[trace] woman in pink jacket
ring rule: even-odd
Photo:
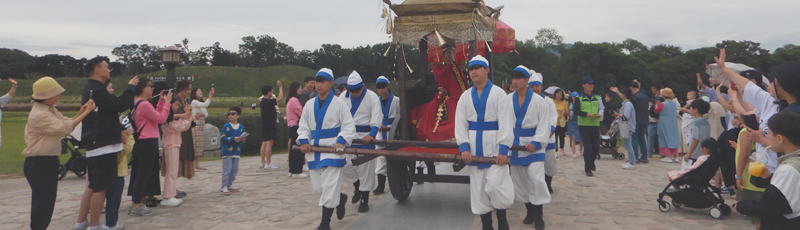
[[[172,93],[169,91],[162,92],[156,108],[146,100],[150,99],[153,93],[153,82],[145,78],[140,80],[136,87],[135,93],[138,95],[134,102],[133,119],[135,131],[134,136],[137,139],[132,150],[133,160],[133,167],[130,180],[129,189],[129,194],[132,198],[132,207],[130,214],[134,216],[153,215],[153,211],[148,209],[146,205],[142,205],[143,198],[147,187],[148,181],[154,169],[153,168],[158,159],[159,147],[158,143],[159,133],[158,125],[164,123],[169,115],[170,106],[165,100],[172,97]]]
[[[163,164],[162,174],[165,178],[164,186],[162,195],[163,201],[160,205],[169,206],[176,206],[181,204],[182,200],[175,197],[177,192],[177,187],[176,180],[178,175],[180,147],[182,142],[181,133],[189,129],[193,118],[191,114],[191,107],[186,107],[183,114],[177,114],[179,107],[178,99],[173,99],[171,106],[171,115],[167,120],[167,124],[161,125],[162,134]]]

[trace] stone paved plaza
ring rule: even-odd
[[[658,193],[667,184],[666,171],[680,168],[679,164],[657,162],[656,158],[648,164],[641,164],[632,170],[621,170],[623,160],[612,160],[610,155],[603,155],[593,178],[583,175],[583,158],[559,157],[559,173],[554,179],[553,203],[544,206],[547,229],[753,229],[752,225],[736,212],[719,220],[711,218],[707,209],[674,208],[668,213],[659,212],[655,201]],[[319,197],[311,190],[310,179],[292,179],[287,176],[286,153],[274,157],[278,170],[269,171],[257,168],[259,161],[257,157],[243,157],[236,185],[244,188],[227,197],[219,194],[221,161],[201,162],[208,170],[198,172],[193,180],[178,179],[178,188],[188,193],[179,207],[156,207],[154,217],[131,217],[121,210],[120,220],[130,229],[314,229],[319,222],[320,208],[316,205]],[[333,220],[331,226],[335,229],[480,229],[479,217],[471,214],[469,206],[469,186],[462,184],[426,183],[414,186],[408,201],[398,202],[388,194],[371,197],[372,210],[364,214],[356,213],[357,205],[348,203],[346,217],[342,220]],[[26,229],[29,220],[30,191],[24,178],[0,180],[0,229]],[[50,229],[69,229],[76,220],[80,197],[86,184],[85,179],[69,174],[59,184],[58,198]],[[524,204],[516,203],[507,215],[512,229],[534,229],[529,225],[521,225],[525,212]],[[452,173],[450,163],[442,163],[437,168],[440,173]],[[122,210],[127,210],[131,198],[123,195]],[[351,196],[353,185],[343,185],[342,191]],[[735,201],[725,194],[726,203],[731,204]]]

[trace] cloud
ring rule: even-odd
[[[4,8],[11,9],[0,16],[0,47],[23,49],[33,55],[53,53],[68,54],[77,57],[92,57],[98,55],[110,55],[111,49],[122,44],[147,44],[165,46],[180,43],[185,37],[190,40],[189,47],[195,49],[219,42],[223,48],[237,51],[243,36],[270,35],[298,50],[313,50],[326,43],[339,44],[346,48],[390,41],[390,37],[382,32],[381,3],[377,0],[316,0],[270,1],[247,0],[226,2],[206,0],[161,1],[151,0],[129,1],[61,1],[46,1],[15,1],[4,3]],[[685,50],[714,45],[723,40],[749,40],[763,43],[762,47],[772,50],[785,44],[796,43],[800,30],[790,22],[800,21],[795,9],[800,9],[800,1],[761,0],[756,2],[744,0],[717,0],[703,1],[683,0],[661,1],[617,0],[537,0],[486,0],[489,6],[506,6],[500,19],[516,29],[517,40],[532,39],[541,27],[556,27],[567,42],[619,42],[628,38],[636,39],[647,45],[667,44],[680,46]],[[397,5],[403,1],[393,0]]]

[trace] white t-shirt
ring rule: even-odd
[[[774,103],[775,99],[767,92],[760,88],[752,82],[748,82],[744,89],[743,100],[753,106],[758,113],[759,123],[759,127],[766,137],[767,135],[768,137],[767,126],[769,118],[778,113],[779,105]],[[765,155],[761,159],[766,159],[765,163],[770,172],[774,173],[778,164],[777,157],[777,153],[770,149],[766,149],[766,146],[756,142],[756,153],[761,155],[762,151]]]

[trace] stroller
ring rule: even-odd
[[[607,149],[611,150],[611,154],[613,159],[618,159],[623,160],[625,159],[625,155],[618,152],[616,146],[612,146],[612,144],[616,143],[619,130],[619,126],[617,120],[621,118],[617,118],[612,122],[608,132],[604,135],[600,135],[600,149],[602,153],[602,149]],[[600,154],[597,155],[598,159],[600,159]]]
[[[672,205],[677,208],[684,206],[694,208],[709,208],[709,214],[714,218],[718,219],[725,215],[731,214],[732,208],[725,203],[721,195],[720,191],[712,188],[709,182],[711,178],[715,175],[721,164],[721,158],[718,153],[710,155],[708,159],[697,168],[670,182],[659,195],[657,201],[659,204],[659,210],[663,212],[668,212],[671,208],[669,203],[662,198],[666,195],[672,198]],[[676,185],[679,189],[669,189]]]
[[[69,151],[71,155],[68,161],[64,164],[59,164],[59,173],[58,178],[59,180],[63,179],[66,175],[67,171],[72,171],[76,176],[83,177],[87,172],[87,163],[85,158],[81,152],[80,141],[71,135],[67,134],[64,138],[61,139],[62,150],[61,155],[65,154]]]

